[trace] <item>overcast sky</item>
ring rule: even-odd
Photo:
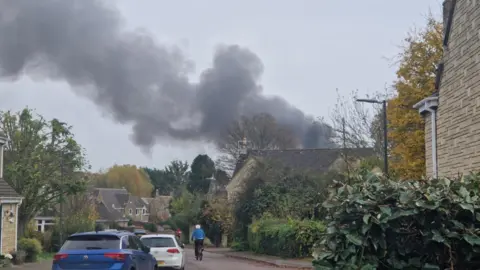
[[[405,0],[397,1],[375,0],[299,0],[295,1],[277,0],[255,1],[251,0],[235,1],[216,0],[188,1],[144,0],[140,1],[116,0],[117,6],[128,22],[128,27],[146,29],[160,42],[179,45],[188,57],[194,61],[197,73],[192,76],[193,81],[198,77],[198,72],[209,66],[215,46],[222,44],[238,44],[249,48],[260,56],[265,66],[265,72],[261,83],[267,94],[281,96],[308,114],[327,118],[336,100],[336,87],[345,95],[355,89],[365,94],[381,91],[395,79],[395,68],[389,60],[399,52],[399,46],[409,30],[416,26],[420,27],[425,24],[427,15],[431,12],[438,18],[441,13],[441,0]],[[151,156],[146,155],[130,142],[131,127],[114,123],[111,118],[86,99],[75,95],[66,83],[45,81],[38,77],[33,81],[28,77],[15,82],[0,82],[0,110],[20,110],[27,106],[48,118],[56,117],[73,125],[76,138],[86,149],[89,160],[94,170],[109,167],[114,164],[135,164],[141,166],[162,167],[173,159],[192,160],[198,153],[206,153],[212,156],[216,155],[215,149],[207,144],[193,144],[164,142],[156,146]]]

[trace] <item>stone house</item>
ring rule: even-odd
[[[144,198],[132,195],[124,188],[119,189],[115,188],[100,188],[90,187],[88,193],[91,199],[92,203],[95,203],[95,207],[99,217],[96,222],[104,225],[107,229],[114,223],[126,228],[130,220],[137,222],[144,223],[150,222],[157,223],[158,221],[168,219],[170,215],[168,208],[171,196],[157,196],[153,198]],[[38,213],[34,219],[36,223],[37,231],[43,232],[55,224],[55,217],[58,216],[58,209],[46,209]]]
[[[425,117],[425,131],[426,171],[427,177],[452,177],[480,169],[480,114],[480,1],[470,0],[444,0],[443,5],[444,37],[443,41],[444,53],[442,60],[437,66],[436,91],[433,95],[425,98],[413,106]]]
[[[148,221],[152,223],[157,223],[160,221],[164,221],[171,217],[169,209],[169,205],[171,200],[172,200],[172,196],[165,196],[159,195],[158,191],[157,189],[155,197],[151,198],[142,198],[142,199],[148,206],[149,219]]]
[[[100,216],[100,217],[97,223],[102,223],[115,222],[122,226],[126,222],[130,220],[144,222],[148,222],[149,217],[148,206],[140,197],[130,194],[126,189],[104,188],[94,188],[91,194],[95,198],[97,206],[97,210]]]
[[[23,198],[3,179],[3,154],[4,146],[7,142],[7,138],[4,133],[0,130],[0,211],[1,215],[0,228],[0,253],[4,254],[8,252],[16,251],[17,247],[18,223],[18,211]]]
[[[345,170],[348,166],[352,169],[357,167],[360,163],[361,159],[374,156],[374,148],[353,148],[349,149],[337,148],[327,148],[325,149],[301,149],[279,150],[249,150],[240,155],[230,183],[226,186],[226,192],[229,200],[234,199],[237,193],[240,192],[246,180],[249,179],[257,166],[263,161],[273,162],[275,166],[287,168],[308,173],[321,174],[334,171],[340,172]]]

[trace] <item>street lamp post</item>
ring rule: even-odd
[[[384,154],[384,172],[387,177],[388,175],[388,147],[387,118],[387,101],[385,100],[381,100],[381,101],[373,99],[356,99],[357,102],[369,103],[376,104],[382,104],[382,112],[383,124]]]

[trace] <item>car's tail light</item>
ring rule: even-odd
[[[53,260],[55,262],[60,260],[65,259],[68,257],[68,254],[63,254],[59,253],[61,254],[55,254]]]
[[[120,261],[124,261],[125,260],[127,255],[123,253],[105,253],[104,255],[105,257]]]
[[[171,248],[173,249],[168,249],[167,252],[170,253],[180,253],[180,251],[176,248]]]

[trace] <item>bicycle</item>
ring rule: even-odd
[[[202,261],[203,257],[203,251],[204,249],[203,244],[199,244],[198,246],[197,244],[195,248],[196,260],[198,260]]]

